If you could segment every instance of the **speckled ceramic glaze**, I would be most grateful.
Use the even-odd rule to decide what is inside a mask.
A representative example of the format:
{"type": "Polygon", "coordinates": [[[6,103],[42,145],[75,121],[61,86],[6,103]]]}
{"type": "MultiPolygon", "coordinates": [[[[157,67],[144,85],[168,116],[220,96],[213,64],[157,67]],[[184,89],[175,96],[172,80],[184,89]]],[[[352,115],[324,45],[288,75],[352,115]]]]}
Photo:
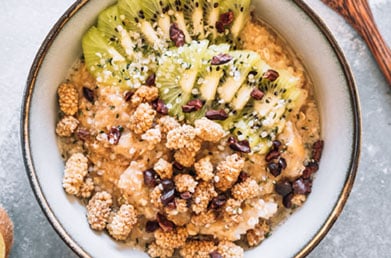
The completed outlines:
{"type": "MultiPolygon", "coordinates": [[[[322,136],[325,142],[325,146],[319,170],[314,181],[313,190],[306,203],[285,222],[274,230],[273,234],[258,247],[245,253],[245,257],[302,257],[309,253],[324,236],[338,217],[349,194],[356,173],[360,143],[360,113],[356,89],[347,63],[331,34],[315,14],[300,0],[254,0],[256,15],[276,29],[291,45],[303,61],[315,85],[315,89],[321,112],[322,136]]],[[[85,0],[76,2],[61,18],[47,37],[38,53],[30,72],[23,105],[22,132],[23,151],[26,167],[32,186],[43,210],[54,227],[67,244],[81,257],[148,257],[144,253],[133,250],[111,239],[107,234],[94,232],[90,229],[85,217],[85,206],[75,198],[65,194],[61,184],[64,166],[56,144],[55,127],[57,114],[56,97],[57,86],[63,81],[69,68],[81,54],[81,36],[94,23],[99,12],[114,2],[110,0],[91,1],[85,0]]]]}

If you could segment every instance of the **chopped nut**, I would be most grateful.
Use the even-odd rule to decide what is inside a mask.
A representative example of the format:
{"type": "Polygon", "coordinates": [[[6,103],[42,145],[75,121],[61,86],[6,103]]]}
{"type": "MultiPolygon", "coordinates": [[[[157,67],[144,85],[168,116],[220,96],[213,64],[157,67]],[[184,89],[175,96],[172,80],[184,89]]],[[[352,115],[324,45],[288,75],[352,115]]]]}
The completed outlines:
{"type": "Polygon", "coordinates": [[[231,187],[237,180],[240,173],[244,166],[244,159],[239,156],[240,155],[234,154],[233,155],[227,156],[225,160],[219,163],[217,167],[217,172],[216,174],[219,179],[218,182],[215,182],[216,187],[222,191],[225,191],[231,187]]]}
{"type": "Polygon", "coordinates": [[[120,207],[120,208],[118,212],[116,213],[107,226],[108,231],[109,233],[114,239],[119,240],[124,240],[127,238],[131,231],[133,227],[137,222],[137,215],[135,210],[133,206],[129,204],[125,204],[120,207]]]}
{"type": "Polygon", "coordinates": [[[197,174],[197,179],[201,179],[205,181],[210,181],[214,176],[213,169],[213,165],[210,160],[210,156],[208,156],[201,159],[193,165],[197,174]]]}
{"type": "Polygon", "coordinates": [[[149,104],[143,103],[138,106],[136,110],[130,118],[130,124],[129,126],[131,130],[137,134],[141,134],[145,132],[149,129],[150,129],[153,123],[156,113],[149,104]]]}
{"type": "Polygon", "coordinates": [[[177,174],[174,179],[176,187],[176,188],[178,191],[179,192],[189,192],[193,193],[194,192],[197,185],[198,184],[191,175],[185,174],[177,174]]]}
{"type": "Polygon", "coordinates": [[[107,192],[98,192],[91,198],[86,207],[87,209],[87,218],[90,225],[92,229],[99,230],[103,230],[106,226],[107,223],[109,219],[111,208],[110,208],[112,204],[112,199],[111,195],[107,192]]]}
{"type": "Polygon", "coordinates": [[[78,94],[77,90],[74,86],[74,85],[68,83],[64,83],[59,86],[59,87],[57,92],[59,97],[59,101],[60,109],[64,114],[71,116],[75,114],[78,110],[78,94]]]}
{"type": "Polygon", "coordinates": [[[75,195],[79,194],[80,189],[83,185],[84,179],[88,172],[88,159],[81,153],[75,153],[70,157],[66,163],[64,172],[63,183],[64,190],[69,194],[75,195]]]}
{"type": "Polygon", "coordinates": [[[68,137],[72,135],[76,130],[79,124],[79,121],[75,118],[71,116],[66,116],[61,120],[59,121],[56,127],[56,132],[58,136],[64,137],[68,137]]]}

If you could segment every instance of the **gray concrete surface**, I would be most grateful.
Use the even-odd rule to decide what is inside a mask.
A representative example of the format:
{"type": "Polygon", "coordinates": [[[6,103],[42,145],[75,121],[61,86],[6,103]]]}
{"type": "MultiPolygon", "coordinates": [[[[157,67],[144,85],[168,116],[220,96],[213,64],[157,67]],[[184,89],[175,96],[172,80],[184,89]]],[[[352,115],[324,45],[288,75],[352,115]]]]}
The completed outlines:
{"type": "MultiPolygon", "coordinates": [[[[310,255],[310,257],[391,257],[391,214],[389,206],[391,198],[391,149],[390,145],[391,121],[391,90],[380,73],[368,49],[355,31],[338,16],[326,7],[318,0],[305,0],[309,5],[322,17],[337,39],[351,65],[359,90],[363,115],[363,141],[361,161],[354,188],[343,212],[327,236],[310,255]]],[[[73,0],[0,0],[0,102],[1,106],[0,119],[0,202],[8,211],[15,224],[15,244],[10,257],[76,257],[74,253],[66,246],[52,228],[42,212],[31,190],[22,160],[19,135],[19,117],[23,91],[30,66],[37,51],[45,36],[61,14],[72,4],[73,0]]],[[[387,42],[391,46],[391,0],[369,0],[377,23],[387,42]]]]}

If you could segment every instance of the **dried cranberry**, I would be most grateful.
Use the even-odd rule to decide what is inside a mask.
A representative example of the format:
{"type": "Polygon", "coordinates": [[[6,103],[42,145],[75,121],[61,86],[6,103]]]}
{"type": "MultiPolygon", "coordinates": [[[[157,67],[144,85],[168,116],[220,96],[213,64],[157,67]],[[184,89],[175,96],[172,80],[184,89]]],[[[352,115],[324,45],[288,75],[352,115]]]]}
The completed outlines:
{"type": "Polygon", "coordinates": [[[89,102],[94,103],[94,97],[95,99],[94,92],[94,91],[87,87],[83,87],[82,89],[83,93],[83,95],[89,102]]]}
{"type": "Polygon", "coordinates": [[[282,200],[284,207],[289,208],[293,207],[292,206],[292,199],[294,195],[292,194],[294,193],[291,193],[283,197],[283,200],[282,200]]]}
{"type": "Polygon", "coordinates": [[[319,163],[320,161],[320,160],[324,145],[324,141],[320,140],[313,144],[312,155],[312,159],[319,163]]]}
{"type": "Polygon", "coordinates": [[[277,71],[270,69],[268,70],[264,73],[262,77],[268,80],[273,82],[273,81],[277,80],[278,76],[279,78],[279,73],[277,71]]]}
{"type": "Polygon", "coordinates": [[[260,100],[264,97],[264,93],[260,90],[257,88],[255,88],[251,93],[251,97],[256,100],[260,100]]]}
{"type": "Polygon", "coordinates": [[[268,162],[274,159],[278,159],[276,158],[280,157],[280,152],[275,150],[270,151],[267,155],[266,154],[265,160],[268,162]]]}
{"type": "Polygon", "coordinates": [[[163,193],[160,197],[161,201],[164,206],[167,206],[170,202],[174,201],[175,195],[175,189],[171,189],[171,190],[164,192],[163,193]]]}
{"type": "Polygon", "coordinates": [[[156,74],[154,73],[152,74],[150,74],[147,78],[145,82],[145,85],[150,86],[151,86],[155,85],[156,74]]]}
{"type": "Polygon", "coordinates": [[[182,111],[185,113],[189,113],[200,110],[202,108],[203,104],[203,102],[199,99],[195,99],[191,100],[186,104],[182,106],[182,111]]]}
{"type": "Polygon", "coordinates": [[[131,98],[134,94],[135,93],[131,91],[127,91],[124,96],[124,100],[127,102],[128,102],[132,99],[131,98]]]}
{"type": "Polygon", "coordinates": [[[170,27],[169,31],[170,39],[174,42],[176,47],[180,47],[184,45],[185,43],[185,36],[182,30],[181,31],[176,23],[173,23],[170,27]]]}
{"type": "Polygon", "coordinates": [[[191,193],[187,191],[188,192],[184,192],[180,194],[180,197],[185,200],[188,200],[192,198],[192,194],[191,193]]]}
{"type": "Polygon", "coordinates": [[[318,163],[316,162],[309,162],[305,167],[305,168],[302,174],[302,177],[306,179],[310,178],[312,174],[318,171],[319,167],[318,163]]]}
{"type": "Polygon", "coordinates": [[[211,60],[211,65],[220,65],[225,64],[229,62],[233,59],[233,57],[227,54],[223,53],[219,54],[217,56],[213,56],[211,60]]]}
{"type": "Polygon", "coordinates": [[[162,230],[166,232],[171,231],[175,228],[175,224],[171,221],[169,220],[163,215],[159,213],[157,215],[157,220],[159,225],[162,230]]]}
{"type": "Polygon", "coordinates": [[[144,184],[148,187],[155,187],[157,185],[158,181],[158,176],[156,172],[152,169],[150,169],[143,172],[144,184]]]}
{"type": "Polygon", "coordinates": [[[225,195],[221,194],[216,197],[215,197],[211,200],[210,207],[212,209],[217,209],[221,207],[226,203],[227,199],[227,197],[225,195]]]}
{"type": "Polygon", "coordinates": [[[146,226],[146,232],[151,233],[155,231],[159,228],[159,223],[156,221],[147,221],[146,226]]]}
{"type": "Polygon", "coordinates": [[[278,161],[278,164],[282,167],[280,168],[285,169],[287,167],[287,163],[285,159],[281,157],[278,161]]]}
{"type": "Polygon", "coordinates": [[[205,115],[208,119],[213,120],[217,120],[222,121],[227,119],[228,118],[228,114],[222,109],[218,110],[208,110],[205,115]]]}
{"type": "Polygon", "coordinates": [[[120,127],[112,127],[108,133],[107,137],[110,144],[117,145],[119,142],[121,136],[121,132],[120,127]]]}
{"type": "Polygon", "coordinates": [[[251,149],[248,140],[241,140],[243,141],[238,141],[230,143],[229,146],[232,150],[237,151],[244,153],[250,153],[251,151],[251,149]]]}
{"type": "Polygon", "coordinates": [[[161,181],[161,183],[163,187],[163,191],[165,192],[169,191],[176,188],[175,187],[175,186],[173,181],[169,179],[165,179],[161,181]]]}
{"type": "Polygon", "coordinates": [[[310,193],[312,188],[312,184],[311,180],[307,179],[304,179],[300,178],[298,179],[292,183],[293,192],[296,194],[308,194],[310,193]]]}
{"type": "Polygon", "coordinates": [[[84,141],[88,140],[90,136],[90,132],[87,129],[83,128],[78,128],[77,133],[78,140],[79,139],[83,141],[84,141]]]}
{"type": "Polygon", "coordinates": [[[210,258],[223,258],[223,257],[219,252],[215,251],[214,251],[209,254],[210,258]]]}
{"type": "Polygon", "coordinates": [[[284,182],[277,182],[275,185],[275,191],[280,195],[284,197],[292,192],[292,187],[291,183],[287,181],[282,181],[284,182]]]}
{"type": "Polygon", "coordinates": [[[168,108],[165,104],[163,100],[159,99],[155,100],[152,104],[152,106],[159,114],[166,115],[168,114],[168,108]]]}
{"type": "Polygon", "coordinates": [[[274,162],[269,162],[271,163],[268,163],[267,167],[269,171],[272,175],[276,177],[280,175],[281,173],[282,168],[281,167],[279,164],[274,162]]]}

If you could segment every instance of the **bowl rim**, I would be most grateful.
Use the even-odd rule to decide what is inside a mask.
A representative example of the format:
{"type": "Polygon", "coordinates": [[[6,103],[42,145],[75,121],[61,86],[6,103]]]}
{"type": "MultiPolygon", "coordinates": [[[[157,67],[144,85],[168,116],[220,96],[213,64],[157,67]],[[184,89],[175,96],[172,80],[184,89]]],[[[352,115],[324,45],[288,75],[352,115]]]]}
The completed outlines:
{"type": "MultiPolygon", "coordinates": [[[[52,44],[62,29],[73,16],[91,0],[76,0],[65,12],[59,19],[51,29],[44,40],[35,57],[29,72],[22,101],[21,116],[20,120],[21,144],[23,159],[27,175],[35,196],[43,212],[50,223],[57,233],[68,246],[80,257],[91,257],[68,233],[54,214],[41,188],[39,180],[37,176],[31,154],[29,129],[31,101],[32,95],[37,77],[46,55],[52,44]]],[[[350,98],[350,102],[353,112],[353,145],[349,168],[343,187],[336,203],[329,214],[327,219],[316,233],[294,257],[305,257],[317,246],[331,228],[340,215],[352,189],[357,172],[360,156],[362,132],[361,110],[358,93],[355,80],[352,74],[350,66],[341,48],[338,44],[332,33],[320,17],[302,0],[292,0],[311,20],[315,24],[331,46],[342,68],[347,84],[350,98]]]]}

